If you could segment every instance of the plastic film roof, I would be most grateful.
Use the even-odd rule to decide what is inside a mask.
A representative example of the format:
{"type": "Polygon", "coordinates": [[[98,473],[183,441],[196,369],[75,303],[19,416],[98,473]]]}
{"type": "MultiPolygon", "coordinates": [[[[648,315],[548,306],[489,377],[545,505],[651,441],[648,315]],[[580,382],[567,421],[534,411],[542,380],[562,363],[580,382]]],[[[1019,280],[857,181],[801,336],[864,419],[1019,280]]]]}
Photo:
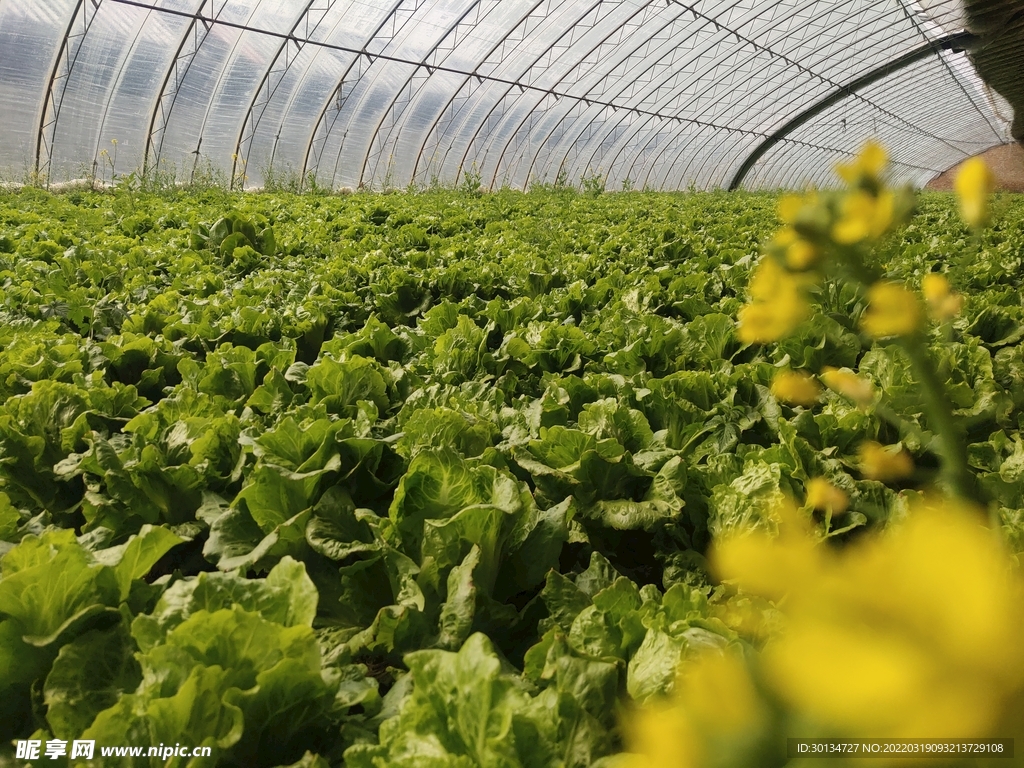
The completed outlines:
{"type": "Polygon", "coordinates": [[[556,0],[0,0],[0,174],[21,178],[34,172],[49,181],[140,172],[186,181],[200,177],[245,187],[313,180],[322,187],[373,187],[462,183],[467,176],[493,188],[602,177],[608,188],[785,187],[831,184],[831,166],[875,136],[891,150],[895,179],[921,184],[964,158],[1009,140],[1010,109],[981,79],[954,43],[965,22],[953,0],[556,0]]]}

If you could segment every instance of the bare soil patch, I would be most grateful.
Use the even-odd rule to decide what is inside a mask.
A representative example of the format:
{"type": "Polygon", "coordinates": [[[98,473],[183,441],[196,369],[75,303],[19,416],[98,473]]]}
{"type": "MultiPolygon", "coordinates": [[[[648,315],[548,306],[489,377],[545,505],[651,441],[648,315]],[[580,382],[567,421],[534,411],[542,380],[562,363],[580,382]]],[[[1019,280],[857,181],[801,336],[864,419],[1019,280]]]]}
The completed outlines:
{"type": "MultiPolygon", "coordinates": [[[[981,154],[992,170],[995,178],[995,187],[996,191],[1024,192],[1024,146],[1018,143],[1012,143],[995,147],[981,154]]],[[[928,190],[939,191],[953,191],[953,182],[961,164],[957,164],[933,179],[924,188],[928,190]]]]}

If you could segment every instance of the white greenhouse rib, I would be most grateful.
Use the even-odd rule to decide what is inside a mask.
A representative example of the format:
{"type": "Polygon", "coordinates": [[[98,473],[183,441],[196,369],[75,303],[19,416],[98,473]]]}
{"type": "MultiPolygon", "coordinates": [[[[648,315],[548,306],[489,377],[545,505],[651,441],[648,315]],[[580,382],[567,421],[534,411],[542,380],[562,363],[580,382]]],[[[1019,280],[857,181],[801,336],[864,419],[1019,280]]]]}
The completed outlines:
{"type": "MultiPolygon", "coordinates": [[[[615,111],[626,111],[642,116],[711,128],[725,132],[767,139],[769,134],[748,129],[736,128],[731,126],[622,105],[600,99],[580,96],[522,83],[514,79],[502,78],[442,65],[429,67],[434,70],[488,81],[557,98],[564,98],[610,108],[615,111]]],[[[298,38],[291,34],[257,28],[225,20],[199,16],[185,12],[161,7],[138,0],[108,0],[108,2],[140,8],[183,17],[194,18],[207,23],[299,43],[307,44],[362,56],[370,61],[379,60],[424,67],[428,66],[415,60],[386,54],[372,54],[367,51],[321,41],[298,38]]],[[[797,140],[785,139],[790,143],[852,156],[855,151],[815,145],[797,140]]],[[[930,171],[933,169],[903,163],[909,167],[930,171]]]]}
{"type": "Polygon", "coordinates": [[[918,182],[977,152],[1006,141],[1005,121],[967,56],[950,53],[949,41],[963,24],[951,2],[927,11],[920,0],[799,0],[785,6],[754,0],[386,0],[61,0],[59,27],[33,20],[41,0],[24,0],[26,13],[7,14],[0,35],[0,69],[11,68],[22,45],[47,49],[45,95],[37,108],[43,63],[30,88],[22,85],[15,130],[0,136],[0,162],[16,162],[20,150],[39,179],[49,182],[98,164],[99,151],[112,136],[120,140],[121,156],[107,158],[106,172],[117,174],[139,154],[143,176],[182,152],[182,179],[200,166],[244,189],[250,163],[254,187],[282,173],[332,187],[456,181],[470,168],[486,186],[526,187],[540,180],[600,177],[610,189],[622,184],[654,188],[739,186],[748,175],[753,183],[805,184],[821,157],[849,157],[872,135],[890,147],[895,176],[918,182]],[[153,62],[145,77],[132,73],[153,62]],[[34,107],[31,129],[23,114],[34,107]],[[34,147],[19,137],[32,131],[34,147]]]}

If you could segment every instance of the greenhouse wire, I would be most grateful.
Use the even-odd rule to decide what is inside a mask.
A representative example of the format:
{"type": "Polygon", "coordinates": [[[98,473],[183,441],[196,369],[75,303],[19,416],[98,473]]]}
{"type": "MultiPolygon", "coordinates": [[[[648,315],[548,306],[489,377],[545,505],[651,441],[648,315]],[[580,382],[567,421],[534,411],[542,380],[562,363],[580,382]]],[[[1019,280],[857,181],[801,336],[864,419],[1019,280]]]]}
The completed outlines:
{"type": "MultiPolygon", "coordinates": [[[[178,93],[199,50],[213,26],[207,23],[199,24],[197,17],[193,18],[178,45],[171,65],[166,72],[152,111],[146,136],[143,157],[143,177],[147,174],[152,156],[152,165],[158,168],[161,158],[165,129],[174,108],[178,93]],[[186,44],[190,39],[193,43],[188,52],[183,54],[186,44]]],[[[220,6],[213,14],[213,18],[218,18],[229,0],[221,0],[220,6]]],[[[204,8],[208,0],[203,0],[200,11],[204,8]]]]}
{"type": "MultiPolygon", "coordinates": [[[[953,80],[957,83],[972,106],[984,120],[989,123],[995,135],[999,138],[999,132],[986,115],[982,112],[956,75],[942,56],[939,50],[936,49],[935,53],[943,63],[953,80]]],[[[903,0],[896,0],[899,7],[903,12],[910,24],[914,26],[926,43],[936,47],[936,41],[926,33],[916,16],[910,12],[903,0]]]]}
{"type": "Polygon", "coordinates": [[[738,189],[754,164],[773,146],[787,134],[804,124],[829,107],[845,98],[848,93],[885,77],[893,71],[909,65],[934,52],[950,48],[957,44],[965,42],[971,37],[970,33],[963,32],[947,35],[945,39],[928,44],[876,69],[812,105],[787,122],[757,147],[744,161],[733,177],[729,185],[730,190],[738,189]]]}
{"type": "MultiPolygon", "coordinates": [[[[899,153],[900,125],[963,156],[971,154],[971,146],[993,146],[977,132],[978,127],[960,118],[952,124],[966,132],[959,139],[944,137],[945,131],[918,121],[926,119],[928,104],[905,98],[911,83],[895,78],[897,113],[887,86],[859,93],[838,73],[846,60],[868,62],[879,50],[899,50],[907,31],[883,22],[889,11],[877,15],[872,7],[866,36],[850,42],[852,59],[842,41],[853,33],[843,31],[838,7],[824,15],[808,4],[771,18],[739,5],[713,14],[681,0],[666,0],[665,8],[682,8],[682,15],[665,20],[660,3],[564,5],[572,18],[556,19],[551,0],[535,3],[512,28],[512,19],[494,16],[495,41],[482,60],[476,51],[463,67],[450,60],[459,40],[469,36],[497,6],[474,2],[444,24],[435,24],[438,35],[414,57],[398,55],[409,34],[398,35],[412,20],[424,21],[417,12],[428,0],[416,0],[415,6],[397,1],[374,32],[348,46],[330,42],[342,22],[330,15],[333,6],[349,7],[334,0],[311,0],[281,23],[285,6],[250,3],[248,18],[220,18],[226,5],[200,0],[197,9],[161,7],[141,0],[77,1],[53,68],[36,139],[36,178],[51,181],[54,159],[75,162],[74,148],[82,142],[68,141],[78,124],[96,135],[83,138],[92,142],[94,174],[105,133],[118,137],[117,127],[105,127],[114,109],[113,92],[120,89],[150,13],[189,20],[152,103],[141,172],[160,166],[171,113],[192,65],[213,29],[219,26],[238,31],[233,44],[224,45],[230,35],[205,55],[203,71],[238,72],[240,60],[233,52],[245,44],[261,62],[217,88],[233,87],[231,99],[242,102],[245,118],[225,139],[234,138],[229,186],[246,184],[246,173],[257,144],[270,164],[259,167],[264,176],[274,172],[279,142],[283,145],[282,168],[301,167],[299,185],[321,178],[324,154],[337,152],[331,187],[347,182],[390,185],[394,158],[399,157],[399,177],[418,184],[430,173],[430,179],[451,178],[453,149],[459,155],[456,182],[470,168],[479,169],[491,186],[536,183],[544,169],[571,180],[595,174],[616,185],[620,181],[671,188],[673,178],[694,185],[721,178],[714,165],[745,157],[752,145],[743,138],[769,140],[779,118],[792,117],[785,100],[773,101],[772,95],[794,90],[783,69],[754,66],[760,56],[780,62],[804,77],[835,86],[833,95],[841,102],[849,98],[875,112],[870,121],[896,141],[893,163],[904,170],[934,174],[948,167],[951,158],[935,148],[929,154],[899,153]],[[98,45],[91,45],[85,63],[77,61],[95,17],[112,3],[148,14],[122,29],[130,42],[112,50],[106,84],[84,73],[68,86],[75,67],[95,67],[101,61],[98,45]],[[300,108],[322,98],[307,80],[315,60],[321,80],[334,63],[315,51],[342,52],[352,59],[310,134],[303,159],[294,157],[301,146],[284,128],[300,108]],[[697,68],[697,76],[674,72],[665,77],[636,75],[635,67],[621,72],[632,59],[652,74],[672,58],[659,35],[688,16],[717,31],[686,53],[685,68],[697,68]],[[809,54],[827,65],[826,72],[779,48],[781,39],[804,45],[785,24],[814,11],[826,40],[830,28],[838,35],[809,54]],[[106,107],[97,110],[96,129],[82,122],[83,93],[91,77],[99,88],[107,84],[106,107]],[[749,74],[756,86],[715,95],[724,76],[746,85],[749,74]],[[68,87],[74,88],[68,126],[57,130],[68,87]],[[539,22],[553,21],[533,37],[518,25],[532,16],[535,31],[539,22]],[[456,75],[461,81],[438,90],[437,73],[456,75]],[[272,12],[287,33],[256,22],[272,12]],[[610,50],[629,44],[631,53],[616,57],[609,69],[610,50]],[[570,29],[551,41],[555,19],[570,29]],[[548,45],[540,57],[526,44],[543,41],[548,45]],[[338,178],[344,158],[360,158],[338,178]],[[712,82],[696,93],[686,83],[712,82]],[[260,38],[277,38],[276,45],[256,45],[260,38]],[[343,120],[346,128],[339,144],[336,127],[343,120]],[[430,103],[434,96],[448,99],[444,107],[430,103]],[[506,53],[510,75],[499,71],[506,53]],[[277,127],[267,122],[271,103],[277,127]],[[488,117],[480,120],[480,107],[489,105],[488,117]],[[708,130],[724,136],[708,143],[708,130]],[[889,49],[882,32],[897,40],[889,49]],[[72,148],[54,154],[58,143],[72,148]],[[378,70],[376,63],[399,64],[378,70]],[[538,79],[550,71],[557,79],[538,79]],[[451,132],[456,122],[467,130],[451,132]],[[405,126],[416,126],[413,138],[405,126]]],[[[215,108],[219,134],[226,102],[223,94],[207,100],[192,156],[193,176],[201,160],[212,167],[228,153],[227,141],[215,141],[205,149],[209,123],[215,108]]],[[[906,17],[942,60],[938,63],[999,142],[1003,139],[990,116],[984,115],[941,46],[934,41],[904,2],[898,3],[901,18],[906,17]]],[[[784,145],[832,154],[847,151],[836,146],[839,126],[816,122],[814,130],[787,136],[784,145]]],[[[187,129],[175,129],[174,147],[187,140],[187,129]]],[[[109,11],[95,35],[103,37],[110,27],[109,11]]]]}
{"type": "MultiPolygon", "coordinates": [[[[451,67],[435,66],[427,69],[481,79],[509,86],[524,91],[528,90],[554,97],[585,101],[608,107],[616,111],[622,110],[653,118],[694,124],[732,133],[764,138],[769,134],[761,132],[671,115],[667,115],[634,107],[622,106],[598,99],[586,98],[522,83],[518,81],[470,72],[451,67]]],[[[368,61],[379,60],[424,67],[428,66],[416,61],[386,54],[372,54],[349,47],[325,42],[297,38],[293,35],[253,27],[238,23],[156,6],[139,0],[107,0],[109,2],[186,18],[195,18],[200,21],[287,40],[297,44],[301,42],[365,57],[368,61]]],[[[902,163],[906,166],[925,170],[929,169],[902,163]]],[[[845,150],[844,155],[853,156],[854,152],[845,150]]],[[[786,140],[797,145],[804,143],[794,140],[786,140]]],[[[820,149],[832,149],[827,147],[814,147],[820,149]]]]}

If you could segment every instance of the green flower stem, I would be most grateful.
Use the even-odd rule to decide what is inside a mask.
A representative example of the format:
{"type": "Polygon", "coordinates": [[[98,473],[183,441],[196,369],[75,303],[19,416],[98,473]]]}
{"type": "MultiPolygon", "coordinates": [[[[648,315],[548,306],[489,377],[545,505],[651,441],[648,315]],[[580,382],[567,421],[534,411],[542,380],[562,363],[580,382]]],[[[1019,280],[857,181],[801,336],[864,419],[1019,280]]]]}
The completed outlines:
{"type": "Polygon", "coordinates": [[[907,354],[921,388],[925,410],[930,426],[936,433],[938,440],[938,451],[941,461],[941,476],[952,493],[963,500],[974,503],[983,502],[976,480],[967,463],[967,447],[965,435],[954,417],[952,404],[939,377],[935,366],[920,335],[901,339],[901,346],[907,354]]]}
{"type": "MultiPolygon", "coordinates": [[[[909,357],[916,377],[920,385],[929,426],[936,434],[938,441],[938,451],[941,462],[940,476],[952,494],[973,504],[984,503],[985,499],[967,462],[967,449],[966,436],[954,416],[953,407],[921,334],[901,338],[900,345],[909,357]]],[[[851,278],[863,293],[877,279],[856,252],[847,252],[842,262],[851,278]]],[[[885,418],[886,414],[879,413],[880,417],[885,418]]]]}

